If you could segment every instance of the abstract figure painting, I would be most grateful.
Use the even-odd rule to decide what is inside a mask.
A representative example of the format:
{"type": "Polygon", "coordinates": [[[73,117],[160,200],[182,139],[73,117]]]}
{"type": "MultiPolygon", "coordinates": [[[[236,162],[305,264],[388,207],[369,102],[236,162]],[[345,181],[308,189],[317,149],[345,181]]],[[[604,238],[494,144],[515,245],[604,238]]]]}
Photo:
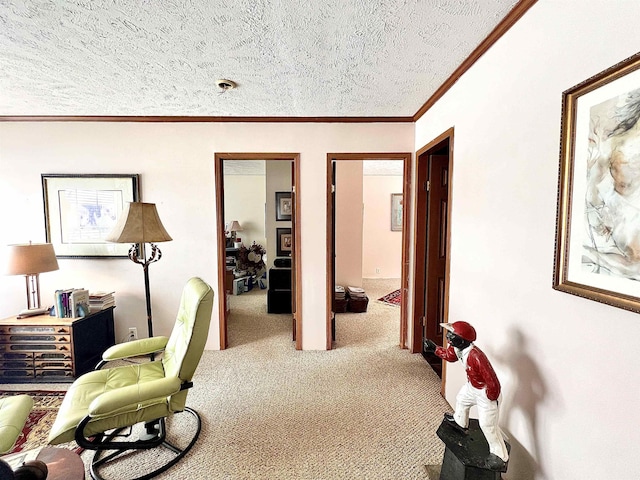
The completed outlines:
{"type": "Polygon", "coordinates": [[[640,313],[640,193],[640,53],[568,90],[563,95],[563,116],[554,287],[559,290],[640,313]]]}

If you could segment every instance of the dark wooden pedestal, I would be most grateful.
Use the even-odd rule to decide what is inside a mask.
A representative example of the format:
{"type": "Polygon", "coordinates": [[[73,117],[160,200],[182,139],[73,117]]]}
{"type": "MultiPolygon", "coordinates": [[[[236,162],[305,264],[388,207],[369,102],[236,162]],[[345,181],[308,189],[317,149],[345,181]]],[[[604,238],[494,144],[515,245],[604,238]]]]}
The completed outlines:
{"type": "Polygon", "coordinates": [[[291,268],[280,268],[274,267],[269,270],[267,301],[267,313],[292,313],[292,309],[291,268]]]}
{"type": "MultiPolygon", "coordinates": [[[[439,480],[501,480],[501,472],[506,472],[508,464],[501,471],[491,467],[486,463],[489,457],[489,447],[476,419],[470,419],[469,429],[466,434],[459,431],[443,420],[436,433],[440,439],[444,442],[446,447],[439,480]]],[[[510,451],[510,446],[507,442],[507,450],[510,451]]]]}

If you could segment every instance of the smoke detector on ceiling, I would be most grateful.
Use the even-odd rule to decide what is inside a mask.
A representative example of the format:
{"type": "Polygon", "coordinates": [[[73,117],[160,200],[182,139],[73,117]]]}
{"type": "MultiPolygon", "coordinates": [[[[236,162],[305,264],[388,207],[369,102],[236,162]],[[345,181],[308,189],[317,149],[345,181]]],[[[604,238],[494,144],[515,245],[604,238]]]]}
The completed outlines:
{"type": "Polygon", "coordinates": [[[236,82],[226,79],[217,79],[215,83],[218,88],[222,91],[221,93],[225,92],[232,89],[236,88],[237,86],[236,82]]]}

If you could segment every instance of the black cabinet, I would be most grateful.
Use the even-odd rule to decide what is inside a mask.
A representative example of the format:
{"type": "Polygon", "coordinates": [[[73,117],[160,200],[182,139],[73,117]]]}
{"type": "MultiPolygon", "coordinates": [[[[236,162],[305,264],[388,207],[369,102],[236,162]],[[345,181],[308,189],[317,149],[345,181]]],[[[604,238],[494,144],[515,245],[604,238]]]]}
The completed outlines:
{"type": "Polygon", "coordinates": [[[274,267],[269,270],[268,283],[269,287],[267,294],[267,309],[268,313],[292,313],[291,303],[291,268],[280,268],[274,267]]]}
{"type": "Polygon", "coordinates": [[[115,344],[114,318],[113,314],[114,306],[107,309],[98,311],[73,323],[73,348],[75,360],[75,376],[77,377],[94,369],[96,365],[101,359],[104,351],[115,344]]]}

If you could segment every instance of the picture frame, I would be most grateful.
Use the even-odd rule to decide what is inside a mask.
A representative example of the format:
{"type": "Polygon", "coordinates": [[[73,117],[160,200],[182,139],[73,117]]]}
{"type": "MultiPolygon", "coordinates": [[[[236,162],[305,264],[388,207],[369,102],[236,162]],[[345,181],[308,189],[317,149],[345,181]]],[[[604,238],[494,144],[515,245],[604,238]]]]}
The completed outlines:
{"type": "Polygon", "coordinates": [[[276,228],[276,252],[277,256],[290,256],[292,251],[292,237],[291,228],[276,228]]]}
{"type": "Polygon", "coordinates": [[[555,255],[553,289],[628,310],[640,313],[640,244],[640,216],[636,213],[640,205],[636,199],[640,194],[640,131],[640,54],[636,54],[563,92],[563,97],[555,255]]]}
{"type": "Polygon", "coordinates": [[[402,193],[392,193],[391,196],[391,231],[402,231],[403,207],[402,193]]]}
{"type": "Polygon", "coordinates": [[[103,239],[112,229],[125,208],[127,202],[139,201],[139,174],[42,174],[41,178],[43,195],[46,242],[53,244],[57,258],[112,258],[127,257],[131,245],[107,242],[103,239]]]}
{"type": "Polygon", "coordinates": [[[275,192],[276,204],[276,221],[291,221],[292,217],[292,196],[291,192],[275,192]]]}

